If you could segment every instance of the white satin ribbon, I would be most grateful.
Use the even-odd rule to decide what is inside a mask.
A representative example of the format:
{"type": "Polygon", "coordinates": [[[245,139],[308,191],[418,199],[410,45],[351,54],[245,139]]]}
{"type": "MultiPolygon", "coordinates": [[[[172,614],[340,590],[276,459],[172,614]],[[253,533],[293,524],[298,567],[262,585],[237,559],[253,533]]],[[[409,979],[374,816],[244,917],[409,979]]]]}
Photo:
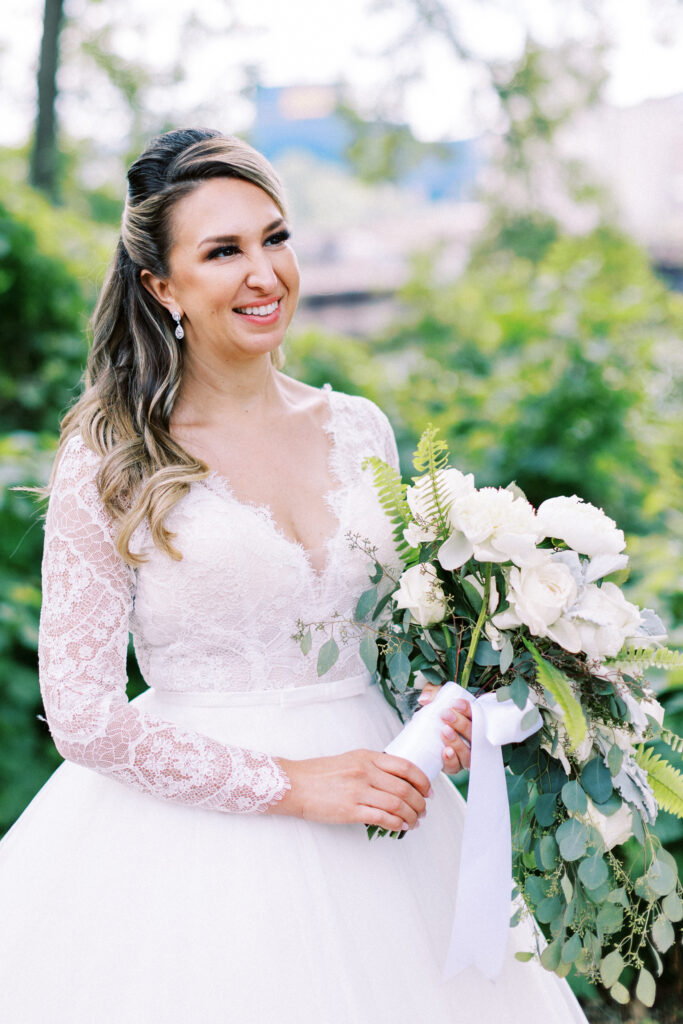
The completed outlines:
{"type": "Polygon", "coordinates": [[[523,741],[541,727],[541,718],[529,728],[521,728],[522,717],[535,706],[529,699],[521,711],[511,700],[499,702],[494,693],[487,693],[476,699],[456,683],[450,682],[443,685],[430,704],[419,710],[396,738],[386,747],[386,752],[411,760],[433,781],[443,766],[442,713],[461,699],[467,700],[472,709],[472,744],[467,809],[461,851],[455,914],[443,975],[449,979],[472,964],[493,981],[502,969],[507,944],[511,906],[512,875],[510,817],[501,747],[506,743],[523,741]]]}

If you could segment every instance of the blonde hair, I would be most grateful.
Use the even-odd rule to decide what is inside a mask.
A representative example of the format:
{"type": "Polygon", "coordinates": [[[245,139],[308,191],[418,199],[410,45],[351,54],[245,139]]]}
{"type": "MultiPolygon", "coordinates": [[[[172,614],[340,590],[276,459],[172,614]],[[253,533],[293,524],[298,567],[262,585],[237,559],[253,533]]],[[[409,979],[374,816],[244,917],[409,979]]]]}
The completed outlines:
{"type": "MultiPolygon", "coordinates": [[[[284,216],[286,212],[282,184],[268,161],[244,141],[207,128],[170,131],[154,138],[128,171],[129,188],[123,215],[121,235],[91,320],[92,344],[86,368],[84,393],[62,421],[60,442],[49,489],[66,442],[76,434],[103,459],[96,481],[104,505],[117,525],[116,546],[122,556],[130,565],[139,565],[144,559],[130,551],[131,536],[140,523],[147,518],[154,543],[175,560],[183,557],[172,545],[173,534],[163,525],[168,512],[187,492],[192,481],[207,477],[208,467],[185,451],[169,434],[170,417],[181,386],[183,354],[169,314],[142,285],[140,271],[146,269],[159,278],[169,276],[170,216],[175,204],[208,178],[231,177],[251,182],[268,194],[284,216]]],[[[279,368],[279,351],[271,356],[279,368]]]]}

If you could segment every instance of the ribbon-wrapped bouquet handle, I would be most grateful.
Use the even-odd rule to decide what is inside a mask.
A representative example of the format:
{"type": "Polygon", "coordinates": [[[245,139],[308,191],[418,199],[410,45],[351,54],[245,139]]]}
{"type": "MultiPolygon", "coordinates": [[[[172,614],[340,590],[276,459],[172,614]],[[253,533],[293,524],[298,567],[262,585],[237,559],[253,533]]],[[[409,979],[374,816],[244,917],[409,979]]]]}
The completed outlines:
{"type": "Polygon", "coordinates": [[[400,733],[386,748],[386,752],[412,761],[433,781],[442,769],[443,740],[441,714],[462,698],[472,706],[472,741],[468,797],[456,897],[456,910],[444,970],[445,978],[451,978],[470,965],[476,965],[486,977],[494,980],[502,970],[508,938],[512,885],[511,831],[505,772],[501,749],[504,744],[523,741],[542,726],[540,712],[531,726],[522,729],[522,720],[535,706],[530,700],[521,710],[512,700],[498,701],[495,693],[486,693],[477,698],[453,681],[443,685],[430,704],[418,710],[400,733]]]}

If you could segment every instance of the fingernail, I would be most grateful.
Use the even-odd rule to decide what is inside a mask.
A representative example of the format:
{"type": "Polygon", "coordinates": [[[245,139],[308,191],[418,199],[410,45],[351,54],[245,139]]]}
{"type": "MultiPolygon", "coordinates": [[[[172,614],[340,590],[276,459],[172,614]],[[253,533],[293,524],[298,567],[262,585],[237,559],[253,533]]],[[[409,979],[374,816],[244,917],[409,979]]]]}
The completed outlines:
{"type": "Polygon", "coordinates": [[[413,827],[415,829],[419,828],[420,826],[420,820],[418,819],[413,827]]]}
{"type": "Polygon", "coordinates": [[[445,711],[442,716],[442,720],[452,723],[456,722],[456,715],[453,710],[449,709],[450,710],[445,711]]]}
{"type": "Polygon", "coordinates": [[[402,830],[405,831],[410,830],[410,826],[411,827],[408,823],[404,821],[403,824],[402,830]]]}
{"type": "Polygon", "coordinates": [[[456,708],[462,711],[467,710],[467,703],[464,699],[460,699],[454,704],[454,708],[456,708]]]}
{"type": "Polygon", "coordinates": [[[429,692],[423,692],[418,699],[418,704],[424,705],[432,701],[432,694],[429,692]]]}
{"type": "Polygon", "coordinates": [[[450,759],[454,757],[455,753],[452,747],[449,746],[444,749],[444,756],[448,759],[450,759]]]}
{"type": "Polygon", "coordinates": [[[442,737],[447,740],[450,740],[454,739],[456,734],[454,730],[449,727],[443,729],[441,733],[442,737]]]}
{"type": "Polygon", "coordinates": [[[431,784],[428,793],[428,797],[433,797],[434,793],[434,790],[431,784]]]}

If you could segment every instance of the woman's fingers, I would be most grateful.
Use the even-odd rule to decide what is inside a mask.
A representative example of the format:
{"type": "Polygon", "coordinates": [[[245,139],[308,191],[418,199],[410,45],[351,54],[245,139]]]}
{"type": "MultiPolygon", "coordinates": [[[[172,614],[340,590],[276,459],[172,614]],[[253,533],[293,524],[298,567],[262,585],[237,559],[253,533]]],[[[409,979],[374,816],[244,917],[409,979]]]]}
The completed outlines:
{"type": "Polygon", "coordinates": [[[425,797],[429,795],[430,781],[423,771],[409,760],[386,753],[379,753],[375,763],[381,770],[406,781],[425,797]]]}

